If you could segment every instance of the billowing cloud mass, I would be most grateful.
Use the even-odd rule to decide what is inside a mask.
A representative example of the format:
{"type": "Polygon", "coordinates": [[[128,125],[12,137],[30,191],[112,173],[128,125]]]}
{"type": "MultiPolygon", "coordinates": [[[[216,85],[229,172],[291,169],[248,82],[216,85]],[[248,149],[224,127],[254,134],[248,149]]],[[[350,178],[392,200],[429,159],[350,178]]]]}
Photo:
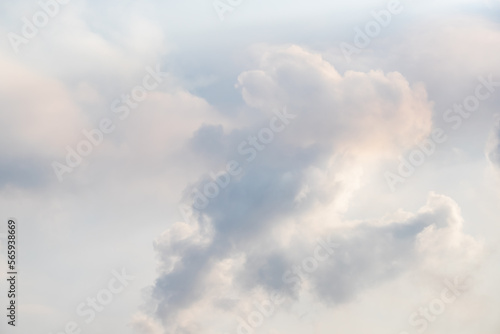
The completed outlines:
{"type": "MultiPolygon", "coordinates": [[[[500,198],[500,122],[492,120],[500,107],[500,53],[499,0],[445,0],[399,1],[386,0],[318,1],[277,0],[269,2],[225,0],[159,1],[105,1],[19,0],[0,9],[0,162],[0,212],[19,221],[20,264],[18,333],[65,333],[76,325],[75,333],[166,334],[302,334],[306,333],[441,334],[498,334],[500,329],[498,202],[500,198]],[[115,279],[117,271],[130,279],[122,290],[115,279]],[[357,47],[347,60],[340,46],[348,44],[357,47]],[[23,37],[13,47],[12,33],[23,37]]],[[[0,223],[0,264],[7,265],[5,229],[0,223]]],[[[4,291],[7,270],[0,265],[0,291],[4,291]]],[[[7,304],[2,292],[0,305],[7,304]]]]}
{"type": "Polygon", "coordinates": [[[354,151],[373,150],[382,153],[387,150],[398,152],[421,141],[430,132],[432,104],[428,100],[424,87],[419,84],[410,85],[402,75],[396,72],[384,74],[380,71],[374,70],[367,73],[348,71],[342,75],[319,55],[308,52],[296,46],[258,50],[263,54],[259,60],[259,69],[242,73],[237,80],[246,104],[268,112],[286,105],[297,113],[299,120],[293,129],[293,139],[289,139],[297,145],[300,143],[330,145],[333,150],[350,150],[354,151]]]}
{"type": "MultiPolygon", "coordinates": [[[[206,125],[194,133],[191,147],[206,152],[229,152],[218,156],[221,165],[228,161],[240,161],[240,173],[233,177],[228,173],[221,175],[218,180],[228,180],[226,185],[210,197],[208,191],[211,180],[208,175],[187,189],[186,198],[190,220],[176,223],[157,240],[155,248],[160,261],[160,274],[153,288],[150,302],[157,304],[151,315],[162,322],[168,332],[197,333],[207,320],[206,313],[224,322],[235,320],[234,314],[243,313],[258,296],[270,296],[278,290],[288,302],[299,301],[307,293],[323,305],[334,306],[349,302],[361,292],[418,268],[444,277],[451,272],[458,274],[468,270],[481,256],[481,245],[462,231],[463,220],[456,203],[444,196],[432,194],[427,204],[416,213],[402,212],[373,221],[345,221],[342,217],[343,207],[336,204],[354,191],[361,175],[348,173],[384,156],[395,155],[417,144],[429,134],[431,127],[431,104],[422,85],[408,83],[401,74],[377,71],[340,73],[320,56],[295,46],[276,48],[264,48],[258,61],[258,68],[239,74],[237,86],[250,108],[247,112],[259,114],[253,126],[226,131],[221,125],[206,125]],[[252,135],[260,138],[276,115],[281,115],[283,128],[265,143],[260,140],[255,148],[244,144],[252,135]],[[325,248],[322,252],[332,257],[307,274],[307,258],[315,253],[318,244],[325,248]],[[306,272],[297,272],[296,265],[306,266],[306,272]]],[[[146,326],[147,318],[135,321],[137,326],[146,326]]]]}

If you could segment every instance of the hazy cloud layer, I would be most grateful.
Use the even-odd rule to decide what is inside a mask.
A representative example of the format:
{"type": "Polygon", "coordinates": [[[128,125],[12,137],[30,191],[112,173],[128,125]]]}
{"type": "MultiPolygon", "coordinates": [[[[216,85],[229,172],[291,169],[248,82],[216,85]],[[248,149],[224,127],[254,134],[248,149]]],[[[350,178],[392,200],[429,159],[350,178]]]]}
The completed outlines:
{"type": "Polygon", "coordinates": [[[211,1],[167,2],[148,0],[139,3],[71,1],[16,53],[7,37],[10,32],[21,33],[24,17],[33,18],[41,3],[25,1],[0,5],[0,72],[0,208],[6,217],[15,216],[21,223],[23,279],[21,287],[22,315],[19,332],[60,333],[70,319],[79,322],[84,333],[117,332],[128,334],[202,333],[237,333],[244,322],[279,290],[284,300],[254,333],[388,333],[417,332],[407,319],[440,296],[445,281],[469,274],[474,285],[429,325],[426,334],[496,334],[500,328],[498,292],[498,178],[500,166],[500,134],[498,120],[491,122],[500,102],[499,88],[454,130],[442,115],[475,91],[480,76],[500,81],[498,0],[401,1],[404,9],[348,63],[338,46],[342,43],[354,43],[355,34],[388,6],[388,1],[320,1],[313,4],[299,1],[243,2],[220,21],[211,1]],[[111,270],[124,267],[137,278],[127,291],[119,295],[87,326],[74,308],[107,285],[111,270]],[[394,169],[440,127],[447,136],[395,193],[387,186],[383,173],[394,169]],[[68,152],[87,139],[83,132],[98,128],[102,119],[110,119],[115,127],[60,183],[52,162],[67,163],[68,152]],[[125,101],[153,70],[161,80],[136,107],[127,106],[125,101]]]}
{"type": "Polygon", "coordinates": [[[488,157],[493,164],[500,168],[500,124],[496,124],[491,134],[487,149],[487,153],[488,157]]]}

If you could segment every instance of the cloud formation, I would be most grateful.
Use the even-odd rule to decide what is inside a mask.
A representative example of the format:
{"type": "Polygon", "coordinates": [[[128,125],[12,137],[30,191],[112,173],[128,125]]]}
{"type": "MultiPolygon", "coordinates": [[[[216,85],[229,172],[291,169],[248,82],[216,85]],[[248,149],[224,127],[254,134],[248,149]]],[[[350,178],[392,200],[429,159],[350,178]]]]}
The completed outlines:
{"type": "MultiPolygon", "coordinates": [[[[491,180],[500,177],[500,129],[496,123],[484,155],[485,141],[500,101],[496,89],[472,114],[463,113],[463,124],[455,131],[444,115],[476,90],[478,77],[500,79],[498,12],[500,1],[455,0],[403,2],[404,10],[378,33],[370,32],[370,44],[348,64],[338,47],[341,42],[352,42],[356,27],[374,27],[372,10],[381,14],[389,1],[319,1],[313,5],[302,1],[244,2],[221,23],[210,1],[179,2],[148,0],[140,2],[70,2],[15,53],[6,37],[0,40],[0,69],[4,75],[0,83],[0,209],[6,215],[18,218],[22,227],[20,236],[26,282],[20,286],[24,307],[19,332],[59,333],[75,314],[72,307],[104,287],[98,282],[114,268],[125,267],[137,277],[136,286],[120,295],[82,331],[148,334],[183,333],[219,334],[245,332],[258,321],[255,312],[272,313],[254,333],[319,333],[335,331],[347,333],[412,333],[408,317],[441,294],[444,282],[472,271],[476,283],[428,327],[427,334],[498,332],[498,254],[482,266],[483,257],[495,252],[498,241],[498,183],[491,180]],[[448,139],[436,146],[413,176],[392,194],[384,179],[384,171],[393,170],[397,160],[409,157],[436,128],[443,128],[448,139]],[[60,183],[51,165],[53,161],[65,162],[67,150],[88,139],[81,131],[95,129],[102,118],[110,118],[117,127],[60,183]],[[146,68],[156,68],[163,79],[135,108],[121,100],[145,83],[146,68]],[[127,324],[145,296],[141,311],[127,324]]],[[[22,33],[24,16],[30,19],[50,0],[20,1],[1,7],[0,34],[22,33]]]]}
{"type": "MultiPolygon", "coordinates": [[[[300,301],[305,293],[312,295],[316,302],[330,306],[348,303],[361,292],[416,268],[439,270],[441,265],[459,272],[471,264],[462,262],[464,256],[472,262],[480,257],[481,245],[461,232],[462,220],[457,205],[447,197],[432,194],[427,204],[415,214],[403,212],[373,221],[351,222],[342,219],[337,203],[357,187],[361,175],[348,173],[387,155],[394,156],[423,140],[431,130],[431,104],[427,99],[425,89],[419,84],[410,85],[401,74],[372,71],[366,73],[349,71],[342,75],[319,55],[295,46],[282,47],[265,47],[258,61],[258,68],[240,74],[237,86],[254,115],[255,124],[243,128],[235,126],[229,131],[222,125],[204,125],[195,132],[190,147],[194,151],[215,152],[207,158],[222,163],[238,158],[238,143],[262,129],[277,110],[285,106],[294,119],[267,147],[257,151],[255,160],[242,166],[242,172],[202,209],[192,202],[193,190],[201,189],[211,178],[207,175],[186,189],[187,200],[193,211],[190,221],[176,223],[156,241],[155,247],[159,260],[159,276],[153,288],[149,302],[157,306],[151,315],[162,322],[166,332],[198,333],[208,313],[227,324],[233,322],[237,313],[243,314],[257,296],[268,296],[279,290],[289,302],[300,301]],[[334,256],[309,274],[295,269],[314,251],[319,239],[329,237],[327,243],[338,245],[334,256]]],[[[154,321],[144,316],[137,324],[154,321]]]]}

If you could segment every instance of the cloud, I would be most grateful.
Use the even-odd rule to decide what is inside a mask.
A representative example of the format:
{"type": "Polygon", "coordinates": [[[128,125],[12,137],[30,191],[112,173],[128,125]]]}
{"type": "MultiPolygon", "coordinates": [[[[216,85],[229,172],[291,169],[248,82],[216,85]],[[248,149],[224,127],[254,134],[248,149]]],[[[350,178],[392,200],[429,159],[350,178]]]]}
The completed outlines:
{"type": "Polygon", "coordinates": [[[79,108],[72,99],[71,92],[61,82],[27,67],[16,61],[0,55],[0,68],[9,80],[3,80],[0,86],[0,93],[3,97],[2,102],[2,108],[6,111],[0,114],[0,153],[3,159],[0,164],[2,175],[0,179],[0,187],[9,184],[22,187],[37,187],[45,184],[49,181],[51,170],[50,166],[51,158],[56,156],[61,143],[71,143],[82,129],[85,124],[85,120],[82,116],[79,108]]]}
{"type": "Polygon", "coordinates": [[[162,273],[156,284],[152,302],[156,301],[158,307],[156,315],[167,331],[172,330],[188,333],[195,332],[194,328],[205,328],[203,315],[208,313],[230,322],[236,320],[239,314],[245,314],[254,302],[267,298],[277,290],[288,296],[288,301],[300,302],[303,295],[309,294],[313,296],[313,301],[330,307],[347,303],[367,291],[409,272],[418,277],[439,277],[443,280],[458,275],[466,275],[477,268],[483,256],[483,245],[462,231],[463,219],[457,204],[446,196],[431,194],[427,203],[416,214],[402,212],[373,221],[351,222],[351,226],[333,229],[327,228],[313,236],[303,233],[307,226],[296,227],[290,242],[284,242],[282,235],[268,232],[228,246],[220,245],[225,242],[200,228],[184,223],[177,223],[157,240],[156,249],[160,259],[162,273]],[[332,257],[319,265],[318,269],[309,273],[304,270],[304,260],[311,257],[315,246],[314,238],[319,241],[322,237],[338,244],[332,257]]]}
{"type": "Polygon", "coordinates": [[[317,301],[330,305],[344,304],[363,291],[424,263],[442,250],[430,247],[457,231],[458,239],[452,245],[463,243],[456,203],[442,196],[432,195],[427,205],[416,214],[406,214],[396,220],[384,219],[362,222],[348,222],[331,215],[332,221],[318,221],[348,193],[357,187],[360,174],[347,172],[361,168],[368,161],[377,161],[381,155],[394,155],[416,144],[428,135],[431,127],[431,103],[427,100],[425,89],[420,85],[410,85],[400,73],[385,74],[380,71],[339,73],[318,55],[295,46],[266,49],[259,60],[259,69],[242,73],[238,78],[238,86],[245,101],[256,115],[254,124],[247,127],[204,125],[194,132],[189,148],[199,152],[209,148],[214,153],[209,159],[219,160],[221,165],[233,158],[245,162],[237,152],[238,144],[250,135],[258,133],[283,105],[296,117],[266,148],[259,151],[254,161],[242,165],[243,171],[213,198],[205,209],[199,210],[190,200],[193,189],[201,189],[211,179],[207,174],[186,188],[186,198],[194,213],[189,222],[177,222],[156,241],[155,248],[159,258],[160,274],[153,288],[150,303],[156,305],[154,316],[161,321],[167,330],[195,332],[207,312],[227,321],[227,313],[245,309],[256,295],[267,295],[276,290],[282,290],[290,301],[300,299],[302,291],[312,291],[317,301]],[[335,258],[308,278],[295,279],[298,289],[293,289],[283,280],[283,274],[313,252],[317,239],[331,234],[336,242],[341,245],[335,258]],[[366,155],[369,160],[357,159],[366,155]]]}
{"type": "Polygon", "coordinates": [[[238,85],[245,101],[248,105],[268,111],[286,105],[293,109],[301,120],[292,131],[296,146],[299,142],[306,143],[325,143],[334,145],[336,149],[367,150],[377,150],[381,152],[396,151],[413,146],[428,135],[431,125],[431,115],[432,105],[427,99],[425,88],[420,84],[410,85],[400,73],[394,72],[386,74],[377,70],[366,72],[347,71],[342,75],[318,54],[314,54],[296,46],[263,48],[259,62],[259,69],[245,72],[238,77],[238,85]]]}
{"type": "MultiPolygon", "coordinates": [[[[28,321],[21,322],[22,332],[58,332],[75,313],[73,307],[91,291],[100,291],[99,278],[119,263],[138,275],[138,286],[148,285],[146,307],[127,327],[120,319],[136,309],[142,295],[131,290],[87,328],[87,332],[190,333],[235,333],[239,324],[277,289],[285,298],[264,330],[269,333],[342,332],[401,333],[410,314],[439,294],[443,280],[476,269],[484,253],[479,235],[496,245],[497,199],[481,181],[494,188],[489,175],[484,176],[484,128],[492,123],[488,112],[496,107],[498,100],[493,96],[460,132],[448,133],[451,137],[405,189],[389,194],[382,176],[385,165],[426,138],[433,127],[445,125],[440,114],[474,91],[478,76],[498,76],[498,46],[500,42],[496,12],[474,1],[427,1],[405,5],[405,11],[349,65],[338,51],[339,42],[353,40],[353,29],[372,19],[370,13],[386,7],[387,1],[362,1],[346,4],[324,0],[312,5],[305,2],[245,3],[232,13],[224,23],[219,22],[211,1],[197,1],[197,5],[171,2],[71,2],[15,55],[6,37],[0,44],[0,68],[5,78],[0,83],[0,190],[3,211],[18,218],[30,233],[24,234],[26,253],[43,254],[24,264],[42,284],[27,284],[28,321]],[[117,128],[60,184],[50,164],[65,161],[66,146],[75,147],[84,137],[82,130],[95,128],[102,117],[112,118],[117,128]],[[125,119],[111,109],[111,103],[142,82],[146,68],[158,65],[169,76],[125,119]],[[193,204],[194,189],[201,191],[233,159],[242,169],[201,210],[193,204]],[[260,149],[249,142],[268,134],[272,120],[285,110],[293,117],[260,149]],[[335,242],[334,253],[310,272],[304,269],[322,243],[335,242]],[[260,41],[303,45],[246,47],[260,41]],[[187,210],[183,222],[176,204],[180,199],[187,210]],[[40,258],[51,259],[54,275],[47,275],[47,265],[40,258]],[[156,270],[150,240],[164,230],[155,242],[156,270]],[[28,309],[43,300],[46,312],[28,309]],[[456,199],[431,193],[425,205],[426,193],[433,189],[456,199]],[[70,291],[52,299],[53,290],[70,291]],[[429,19],[422,19],[421,12],[434,13],[429,19]]],[[[499,274],[497,257],[490,262],[474,297],[452,305],[429,332],[482,332],[476,327],[499,329],[496,302],[488,297],[496,295],[499,274]]],[[[23,1],[3,10],[0,33],[21,32],[23,15],[31,18],[40,5],[23,1]]],[[[496,173],[500,168],[500,130],[496,126],[486,153],[496,173]]]]}
{"type": "Polygon", "coordinates": [[[458,205],[448,197],[431,193],[426,204],[415,214],[409,214],[402,220],[389,217],[373,222],[365,222],[353,228],[332,232],[339,236],[334,240],[341,245],[332,265],[321,267],[312,279],[317,297],[331,304],[339,304],[347,302],[364,290],[409,271],[422,276],[431,276],[443,279],[450,276],[465,275],[477,267],[483,255],[483,245],[463,232],[463,220],[458,205]]]}
{"type": "Polygon", "coordinates": [[[500,168],[500,122],[497,122],[491,135],[487,145],[487,156],[491,163],[498,168],[500,168]]]}
{"type": "Polygon", "coordinates": [[[144,315],[138,314],[133,317],[133,318],[131,322],[131,326],[133,327],[134,331],[144,334],[161,334],[162,332],[161,326],[153,320],[144,315]]]}

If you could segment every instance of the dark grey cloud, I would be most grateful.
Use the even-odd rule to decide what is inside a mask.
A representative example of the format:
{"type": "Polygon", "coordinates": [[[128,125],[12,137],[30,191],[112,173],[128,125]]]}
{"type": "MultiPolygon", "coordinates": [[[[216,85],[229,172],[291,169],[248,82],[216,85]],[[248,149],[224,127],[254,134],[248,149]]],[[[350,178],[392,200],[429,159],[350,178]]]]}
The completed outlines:
{"type": "MultiPolygon", "coordinates": [[[[277,140],[251,163],[244,165],[244,171],[238,179],[233,181],[201,211],[192,207],[198,215],[201,233],[211,239],[210,243],[202,246],[196,244],[190,245],[189,240],[174,243],[170,250],[179,254],[180,260],[171,272],[160,277],[155,284],[154,297],[159,300],[158,315],[162,318],[169,318],[178,310],[188,307],[199,298],[205,290],[204,277],[214,264],[220,261],[259,246],[265,237],[266,233],[280,223],[284,218],[298,214],[309,206],[313,198],[299,205],[296,204],[295,199],[304,184],[304,170],[312,164],[320,161],[322,157],[321,151],[311,148],[302,149],[282,144],[277,140]]],[[[242,273],[242,285],[252,288],[260,285],[270,288],[279,288],[281,283],[281,268],[287,268],[291,263],[281,251],[270,257],[267,253],[248,258],[248,264],[260,272],[242,273]],[[263,260],[265,264],[260,269],[263,260]]],[[[201,188],[211,179],[203,178],[195,187],[201,188]]],[[[214,139],[220,138],[220,132],[209,131],[214,139]]],[[[255,133],[247,129],[248,134],[255,133]]]]}

